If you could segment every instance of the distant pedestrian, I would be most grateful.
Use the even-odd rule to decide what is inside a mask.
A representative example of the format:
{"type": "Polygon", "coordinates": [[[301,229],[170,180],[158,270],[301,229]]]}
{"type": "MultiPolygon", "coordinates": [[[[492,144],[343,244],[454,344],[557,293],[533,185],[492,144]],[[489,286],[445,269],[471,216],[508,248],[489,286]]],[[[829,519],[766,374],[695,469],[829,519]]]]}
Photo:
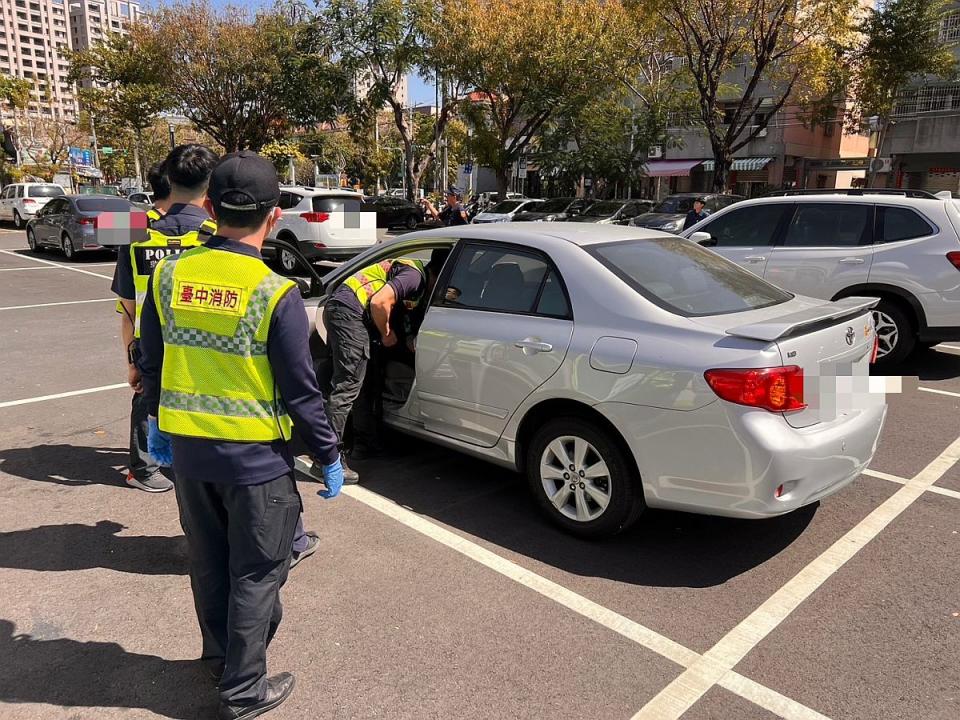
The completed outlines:
{"type": "Polygon", "coordinates": [[[429,213],[434,219],[439,221],[445,226],[456,226],[468,224],[468,213],[460,203],[462,194],[459,188],[452,186],[446,191],[445,202],[445,206],[439,212],[431,202],[425,198],[420,202],[427,213],[429,213]]]}
{"type": "Polygon", "coordinates": [[[683,230],[685,230],[701,221],[707,217],[708,213],[705,209],[706,202],[703,197],[699,197],[694,200],[692,209],[687,214],[684,221],[683,230]]]}

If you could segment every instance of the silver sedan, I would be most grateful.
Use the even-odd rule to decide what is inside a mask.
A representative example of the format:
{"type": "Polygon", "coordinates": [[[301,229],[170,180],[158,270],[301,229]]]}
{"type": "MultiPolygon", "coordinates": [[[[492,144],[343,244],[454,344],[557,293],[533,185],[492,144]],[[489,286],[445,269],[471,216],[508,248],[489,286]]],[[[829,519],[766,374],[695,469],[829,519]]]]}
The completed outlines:
{"type": "Polygon", "coordinates": [[[523,473],[543,512],[565,529],[584,536],[604,536],[626,529],[649,507],[757,519],[786,513],[830,495],[854,480],[872,459],[887,410],[883,394],[869,392],[868,368],[877,346],[870,313],[874,298],[850,298],[837,302],[814,300],[782,291],[696,243],[654,230],[589,225],[520,223],[450,228],[414,233],[373,248],[324,277],[324,300],[346,277],[367,264],[387,258],[428,256],[433,248],[452,247],[416,337],[415,358],[385,364],[384,422],[392,428],[523,473]]]}

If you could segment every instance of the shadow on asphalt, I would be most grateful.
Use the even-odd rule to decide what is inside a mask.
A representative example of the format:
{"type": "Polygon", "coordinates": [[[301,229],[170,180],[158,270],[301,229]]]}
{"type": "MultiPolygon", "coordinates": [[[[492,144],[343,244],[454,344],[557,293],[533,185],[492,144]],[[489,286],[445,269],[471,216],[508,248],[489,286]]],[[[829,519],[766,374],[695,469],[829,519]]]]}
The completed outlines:
{"type": "Polygon", "coordinates": [[[121,523],[102,519],[94,525],[78,524],[47,525],[0,534],[0,567],[41,571],[70,571],[103,568],[126,573],[148,575],[186,575],[189,571],[186,542],[184,536],[122,536],[118,534],[126,528],[121,523]]]}
{"type": "Polygon", "coordinates": [[[127,487],[124,473],[129,457],[129,450],[125,448],[88,447],[65,444],[49,444],[22,448],[0,449],[0,472],[30,480],[52,483],[69,486],[100,485],[127,487]]]}
{"type": "Polygon", "coordinates": [[[568,535],[545,520],[520,476],[481,461],[403,437],[401,455],[391,460],[374,460],[352,463],[360,473],[363,487],[443,523],[524,556],[576,575],[605,578],[638,585],[660,587],[709,587],[721,584],[763,563],[780,553],[801,535],[816,514],[817,503],[784,516],[762,520],[742,520],[663,511],[648,510],[631,530],[604,541],[587,541],[568,535]]]}
{"type": "Polygon", "coordinates": [[[76,253],[72,260],[65,258],[61,251],[49,247],[42,251],[31,251],[28,247],[11,249],[12,253],[28,257],[35,257],[69,265],[81,265],[92,263],[99,263],[108,262],[116,259],[116,253],[111,250],[106,250],[84,251],[76,253]]]}
{"type": "MultiPolygon", "coordinates": [[[[214,717],[217,699],[215,688],[198,660],[167,660],[157,656],[129,652],[116,643],[78,641],[66,638],[14,634],[16,626],[10,621],[0,619],[0,703],[42,703],[71,708],[107,707],[144,709],[164,717],[180,720],[214,717]]],[[[96,716],[82,711],[73,716],[68,709],[55,714],[61,717],[88,718],[96,716]]]]}
{"type": "Polygon", "coordinates": [[[899,375],[907,377],[916,377],[922,381],[935,381],[950,380],[960,378],[960,354],[943,351],[932,348],[915,352],[902,365],[874,374],[887,375],[899,375]]]}

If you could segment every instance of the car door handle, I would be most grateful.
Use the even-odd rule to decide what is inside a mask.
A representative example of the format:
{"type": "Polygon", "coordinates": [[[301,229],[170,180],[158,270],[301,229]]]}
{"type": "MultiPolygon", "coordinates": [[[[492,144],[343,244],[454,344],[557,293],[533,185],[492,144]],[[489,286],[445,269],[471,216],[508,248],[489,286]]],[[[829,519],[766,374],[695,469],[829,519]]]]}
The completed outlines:
{"type": "Polygon", "coordinates": [[[856,257],[847,257],[839,260],[839,263],[844,264],[852,264],[850,265],[864,264],[865,261],[864,258],[856,257]]]}
{"type": "Polygon", "coordinates": [[[745,261],[753,263],[763,262],[767,259],[766,256],[751,255],[744,258],[745,261]]]}
{"type": "Polygon", "coordinates": [[[527,338],[521,341],[517,341],[513,344],[527,355],[543,352],[550,352],[554,349],[551,344],[539,341],[533,338],[527,338]]]}

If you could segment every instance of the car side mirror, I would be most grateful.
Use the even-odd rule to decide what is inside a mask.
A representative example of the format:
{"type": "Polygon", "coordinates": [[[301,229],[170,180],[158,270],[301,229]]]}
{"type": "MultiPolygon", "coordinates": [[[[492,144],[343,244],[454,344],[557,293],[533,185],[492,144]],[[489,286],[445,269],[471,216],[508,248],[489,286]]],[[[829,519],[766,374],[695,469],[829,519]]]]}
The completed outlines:
{"type": "Polygon", "coordinates": [[[699,231],[693,233],[690,237],[691,240],[705,247],[714,247],[718,245],[717,241],[709,232],[699,231]]]}

